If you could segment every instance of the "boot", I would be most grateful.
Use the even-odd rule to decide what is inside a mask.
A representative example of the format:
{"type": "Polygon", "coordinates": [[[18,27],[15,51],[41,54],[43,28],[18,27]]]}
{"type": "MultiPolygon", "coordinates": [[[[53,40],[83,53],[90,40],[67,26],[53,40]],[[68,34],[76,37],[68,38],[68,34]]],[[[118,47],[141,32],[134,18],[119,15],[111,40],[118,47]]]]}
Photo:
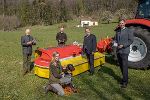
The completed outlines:
{"type": "Polygon", "coordinates": [[[69,84],[69,85],[74,93],[77,93],[78,91],[72,83],[69,84]]]}

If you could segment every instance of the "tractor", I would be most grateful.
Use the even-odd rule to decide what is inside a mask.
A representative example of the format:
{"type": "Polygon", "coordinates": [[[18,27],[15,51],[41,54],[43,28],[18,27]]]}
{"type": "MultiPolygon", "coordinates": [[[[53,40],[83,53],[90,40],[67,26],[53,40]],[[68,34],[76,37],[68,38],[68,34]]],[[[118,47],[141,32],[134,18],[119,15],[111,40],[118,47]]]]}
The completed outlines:
{"type": "MultiPolygon", "coordinates": [[[[128,63],[130,67],[130,68],[141,69],[145,69],[149,67],[150,65],[150,0],[139,0],[138,6],[135,18],[134,19],[126,20],[126,26],[134,32],[134,41],[130,47],[130,53],[128,57],[128,63]]],[[[109,50],[110,48],[110,44],[112,40],[112,39],[109,38],[109,39],[100,40],[97,47],[98,47],[99,51],[104,51],[104,52],[109,50]],[[107,42],[104,42],[105,41],[107,42]]]]}
{"type": "Polygon", "coordinates": [[[137,11],[135,18],[136,19],[127,20],[126,22],[126,26],[130,28],[133,32],[134,30],[134,41],[130,47],[130,53],[128,57],[128,62],[130,67],[133,68],[148,68],[150,65],[150,0],[139,0],[137,11]]]}

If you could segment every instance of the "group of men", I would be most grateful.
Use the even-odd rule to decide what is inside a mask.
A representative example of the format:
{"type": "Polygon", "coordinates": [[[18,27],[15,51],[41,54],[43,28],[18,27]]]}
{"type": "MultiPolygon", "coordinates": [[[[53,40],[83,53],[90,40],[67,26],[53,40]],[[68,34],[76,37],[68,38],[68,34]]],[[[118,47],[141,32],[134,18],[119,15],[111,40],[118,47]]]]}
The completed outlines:
{"type": "MultiPolygon", "coordinates": [[[[125,20],[121,20],[119,23],[119,26],[114,37],[114,45],[117,49],[117,51],[116,51],[119,64],[122,74],[123,77],[121,81],[121,86],[122,88],[126,88],[128,83],[128,57],[130,50],[130,45],[132,44],[133,40],[133,32],[126,27],[125,26],[125,20]]],[[[90,69],[89,71],[92,76],[94,73],[94,54],[96,51],[96,47],[97,43],[96,41],[96,37],[93,33],[92,35],[90,28],[85,28],[85,37],[84,35],[82,54],[85,54],[87,57],[89,64],[90,69]]],[[[36,40],[30,35],[31,31],[30,29],[26,29],[25,34],[25,35],[21,37],[21,43],[23,51],[23,75],[24,75],[28,72],[30,72],[31,57],[32,53],[32,45],[34,45],[36,44],[36,40]]],[[[67,40],[67,36],[65,32],[64,33],[64,28],[60,28],[60,32],[58,32],[56,36],[56,40],[58,41],[58,46],[62,47],[63,46],[66,44],[67,40]]]]}

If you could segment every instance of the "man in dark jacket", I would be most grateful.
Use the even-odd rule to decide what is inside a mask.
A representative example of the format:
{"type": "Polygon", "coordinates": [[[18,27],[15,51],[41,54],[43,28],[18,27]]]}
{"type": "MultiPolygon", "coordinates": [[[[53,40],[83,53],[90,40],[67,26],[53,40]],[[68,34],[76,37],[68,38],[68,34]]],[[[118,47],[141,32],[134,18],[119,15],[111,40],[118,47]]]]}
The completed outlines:
{"type": "Polygon", "coordinates": [[[114,44],[117,48],[117,56],[119,64],[123,77],[122,81],[121,82],[121,86],[122,88],[126,88],[128,83],[128,56],[130,52],[130,46],[133,42],[134,37],[133,32],[126,27],[125,26],[125,20],[121,20],[119,23],[119,28],[116,30],[116,34],[114,40],[115,38],[115,42],[114,44]]]}
{"type": "Polygon", "coordinates": [[[64,28],[60,28],[60,32],[58,32],[56,36],[56,40],[58,41],[58,46],[64,46],[67,40],[67,36],[65,32],[64,33],[64,28]]]}
{"type": "Polygon", "coordinates": [[[86,28],[85,31],[85,33],[83,45],[83,51],[86,55],[90,66],[90,72],[92,76],[94,73],[94,54],[96,51],[96,43],[97,45],[96,40],[96,36],[92,34],[91,33],[89,28],[86,28]]]}
{"type": "Polygon", "coordinates": [[[35,39],[32,39],[34,38],[30,35],[31,31],[30,29],[26,29],[25,34],[25,35],[21,37],[21,42],[23,54],[23,75],[24,75],[28,72],[30,72],[31,59],[32,51],[32,45],[35,45],[36,43],[35,39]]]}

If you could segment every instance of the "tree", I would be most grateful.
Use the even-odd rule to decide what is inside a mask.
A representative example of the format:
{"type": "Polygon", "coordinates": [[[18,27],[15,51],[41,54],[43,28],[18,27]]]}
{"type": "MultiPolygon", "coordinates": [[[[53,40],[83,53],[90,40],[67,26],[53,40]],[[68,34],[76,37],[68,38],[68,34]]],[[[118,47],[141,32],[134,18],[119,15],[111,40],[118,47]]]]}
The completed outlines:
{"type": "Polygon", "coordinates": [[[69,15],[67,11],[66,4],[65,6],[65,1],[64,0],[60,0],[60,10],[59,8],[60,12],[60,16],[59,17],[61,22],[64,22],[62,21],[67,22],[69,16],[67,15],[69,15]]]}
{"type": "Polygon", "coordinates": [[[102,15],[102,19],[101,17],[102,21],[106,21],[107,23],[108,24],[109,24],[113,17],[112,13],[110,12],[112,11],[104,11],[102,15]]]}

